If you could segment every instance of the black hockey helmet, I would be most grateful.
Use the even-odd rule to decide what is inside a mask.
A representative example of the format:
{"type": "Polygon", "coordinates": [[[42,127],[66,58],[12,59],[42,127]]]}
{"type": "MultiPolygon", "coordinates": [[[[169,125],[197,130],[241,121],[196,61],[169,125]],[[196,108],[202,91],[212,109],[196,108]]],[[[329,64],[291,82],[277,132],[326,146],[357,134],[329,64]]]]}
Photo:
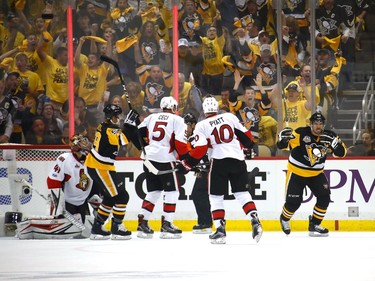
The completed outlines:
{"type": "Polygon", "coordinates": [[[192,113],[189,112],[185,114],[183,118],[184,118],[185,125],[186,124],[188,124],[197,123],[197,119],[196,118],[192,113]]]}
{"type": "Polygon", "coordinates": [[[103,110],[106,119],[110,119],[114,116],[117,116],[121,114],[122,112],[122,108],[117,105],[113,104],[109,104],[105,106],[103,110]]]}
{"type": "Polygon", "coordinates": [[[310,120],[310,124],[314,123],[315,121],[322,122],[324,125],[325,123],[326,118],[319,112],[315,112],[315,113],[311,115],[310,120]]]}

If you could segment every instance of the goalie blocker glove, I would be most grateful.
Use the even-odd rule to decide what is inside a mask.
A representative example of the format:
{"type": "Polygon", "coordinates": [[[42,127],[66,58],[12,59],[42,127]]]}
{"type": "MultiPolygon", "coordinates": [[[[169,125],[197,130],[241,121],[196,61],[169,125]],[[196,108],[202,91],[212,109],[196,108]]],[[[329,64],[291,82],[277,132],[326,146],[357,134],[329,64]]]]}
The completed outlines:
{"type": "Polygon", "coordinates": [[[290,139],[294,139],[295,137],[293,134],[293,129],[289,127],[286,127],[279,132],[278,136],[277,147],[280,149],[286,148],[290,139]]]}

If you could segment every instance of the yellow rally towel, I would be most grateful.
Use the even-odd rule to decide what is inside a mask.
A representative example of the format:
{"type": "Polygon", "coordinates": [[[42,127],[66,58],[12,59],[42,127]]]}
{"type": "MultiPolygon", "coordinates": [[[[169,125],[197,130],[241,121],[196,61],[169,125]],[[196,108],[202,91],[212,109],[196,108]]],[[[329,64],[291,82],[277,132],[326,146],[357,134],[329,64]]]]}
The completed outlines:
{"type": "Polygon", "coordinates": [[[148,10],[140,15],[143,17],[146,17],[150,15],[150,14],[155,12],[157,8],[158,7],[154,6],[148,10]]]}
{"type": "Polygon", "coordinates": [[[11,65],[13,63],[14,59],[10,57],[6,57],[8,58],[4,58],[0,63],[0,67],[7,67],[11,65]]]}
{"type": "Polygon", "coordinates": [[[297,57],[297,52],[294,43],[292,42],[293,43],[289,44],[288,52],[285,58],[286,62],[289,66],[294,67],[298,64],[297,57]]]}
{"type": "Polygon", "coordinates": [[[106,44],[107,42],[106,40],[100,37],[94,36],[85,36],[86,39],[91,40],[92,40],[99,43],[106,44]]]}
{"type": "Polygon", "coordinates": [[[336,52],[338,50],[340,43],[341,39],[341,35],[338,36],[330,39],[325,36],[323,37],[324,39],[324,43],[322,45],[323,48],[327,47],[325,46],[330,46],[331,49],[336,52]]]}
{"type": "Polygon", "coordinates": [[[117,52],[119,53],[123,52],[129,48],[135,43],[138,41],[138,37],[135,35],[131,35],[117,41],[116,42],[115,44],[117,52]]]}
{"type": "Polygon", "coordinates": [[[26,0],[18,0],[15,4],[15,8],[18,10],[23,10],[25,6],[26,2],[26,0]]]}

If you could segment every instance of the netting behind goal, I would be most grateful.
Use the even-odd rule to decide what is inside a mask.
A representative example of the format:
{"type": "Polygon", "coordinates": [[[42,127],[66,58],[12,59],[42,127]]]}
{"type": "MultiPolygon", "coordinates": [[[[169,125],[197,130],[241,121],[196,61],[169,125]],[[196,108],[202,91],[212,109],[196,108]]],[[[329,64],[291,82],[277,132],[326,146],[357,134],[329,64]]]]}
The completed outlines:
{"type": "Polygon", "coordinates": [[[50,170],[52,169],[54,163],[58,156],[65,152],[70,151],[70,147],[63,145],[56,146],[28,145],[0,145],[0,217],[4,217],[5,213],[11,211],[19,211],[24,213],[28,213],[46,215],[46,204],[45,200],[25,187],[20,180],[24,179],[42,194],[47,195],[48,192],[46,183],[46,179],[50,170]]]}

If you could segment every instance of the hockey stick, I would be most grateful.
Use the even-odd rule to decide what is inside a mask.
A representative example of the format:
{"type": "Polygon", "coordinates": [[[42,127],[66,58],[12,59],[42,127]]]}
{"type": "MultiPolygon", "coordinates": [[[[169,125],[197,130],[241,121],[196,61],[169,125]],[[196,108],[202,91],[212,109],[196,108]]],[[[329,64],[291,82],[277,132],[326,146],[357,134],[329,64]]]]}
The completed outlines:
{"type": "MultiPolygon", "coordinates": [[[[144,162],[144,165],[148,168],[149,172],[153,173],[155,175],[162,175],[172,173],[177,171],[180,169],[173,168],[175,169],[166,170],[162,170],[164,171],[158,170],[147,158],[144,162]]],[[[193,171],[208,171],[203,167],[208,165],[211,163],[203,163],[195,166],[190,170],[193,171]]]]}
{"type": "MultiPolygon", "coordinates": [[[[63,214],[66,219],[82,231],[86,229],[86,227],[80,222],[74,218],[74,216],[64,209],[63,210],[63,214]]],[[[30,184],[27,180],[23,179],[20,180],[15,180],[15,182],[22,183],[26,185],[33,191],[36,193],[42,198],[48,202],[51,200],[42,194],[30,184]]],[[[54,204],[56,204],[55,200],[56,199],[52,197],[54,204]]]]}
{"type": "Polygon", "coordinates": [[[120,70],[120,68],[117,62],[113,59],[107,56],[103,55],[101,55],[100,58],[103,62],[108,62],[106,63],[113,65],[116,70],[120,79],[123,89],[130,111],[132,108],[131,102],[130,100],[127,89],[126,90],[126,85],[120,70]]]}
{"type": "Polygon", "coordinates": [[[251,181],[256,177],[259,172],[259,168],[257,167],[256,166],[253,170],[247,173],[248,176],[248,180],[251,181]]]}
{"type": "MultiPolygon", "coordinates": [[[[113,65],[117,72],[121,82],[123,89],[128,105],[129,109],[132,110],[132,107],[130,99],[127,91],[125,82],[122,75],[118,64],[116,61],[109,57],[101,54],[100,59],[103,61],[108,63],[109,64],[113,65]]],[[[144,164],[149,170],[151,172],[155,174],[157,173],[157,170],[153,165],[147,158],[144,146],[143,147],[143,142],[142,137],[139,132],[137,125],[136,127],[138,140],[140,144],[142,151],[145,156],[144,164]]]]}

